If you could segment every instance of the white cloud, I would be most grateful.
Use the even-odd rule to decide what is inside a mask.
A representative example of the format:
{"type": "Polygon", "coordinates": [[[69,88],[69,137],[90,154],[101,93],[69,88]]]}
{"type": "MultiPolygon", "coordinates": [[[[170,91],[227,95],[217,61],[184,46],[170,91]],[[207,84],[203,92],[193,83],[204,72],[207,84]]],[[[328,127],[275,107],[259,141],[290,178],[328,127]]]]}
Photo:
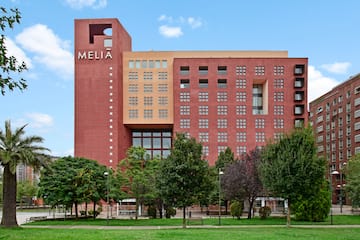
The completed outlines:
{"type": "Polygon", "coordinates": [[[65,3],[71,7],[72,8],[76,9],[80,9],[88,7],[95,9],[105,8],[107,5],[107,0],[65,0],[65,3]]]}
{"type": "Polygon", "coordinates": [[[336,62],[332,64],[325,64],[321,65],[321,67],[329,72],[339,74],[343,74],[347,73],[348,70],[351,65],[351,63],[347,62],[336,62]]]}
{"type": "Polygon", "coordinates": [[[17,60],[20,65],[24,61],[26,65],[29,70],[32,66],[32,63],[30,58],[28,58],[23,50],[16,45],[16,43],[9,38],[5,38],[5,45],[7,49],[7,56],[14,56],[17,60]]]}
{"type": "Polygon", "coordinates": [[[310,102],[321,96],[329,91],[337,85],[339,84],[339,82],[332,78],[327,77],[325,76],[318,70],[313,66],[309,66],[308,69],[308,102],[310,102]]]}
{"type": "Polygon", "coordinates": [[[164,21],[170,23],[174,22],[173,21],[173,18],[164,14],[162,15],[158,18],[158,21],[164,21]]]}
{"type": "Polygon", "coordinates": [[[177,18],[173,18],[172,16],[168,16],[164,14],[157,18],[159,22],[163,22],[166,24],[160,25],[159,30],[160,34],[166,37],[172,38],[175,37],[179,37],[183,35],[183,27],[190,27],[193,29],[195,29],[203,26],[203,23],[201,19],[197,17],[198,18],[192,17],[185,17],[181,16],[177,18]],[[171,25],[173,26],[168,26],[171,25]]]}
{"type": "Polygon", "coordinates": [[[188,17],[187,20],[188,23],[193,29],[201,27],[203,24],[200,18],[195,19],[194,17],[188,17]]]}
{"type": "Polygon", "coordinates": [[[69,41],[65,41],[61,39],[49,28],[46,25],[38,24],[31,27],[24,29],[16,38],[16,42],[22,46],[22,48],[34,54],[34,60],[43,64],[52,70],[57,72],[61,76],[64,78],[68,78],[73,76],[73,58],[72,51],[70,51],[70,46],[69,41]]]}
{"type": "Polygon", "coordinates": [[[165,25],[163,25],[159,27],[159,30],[160,34],[166,37],[171,38],[175,38],[179,37],[184,34],[183,33],[181,27],[172,27],[165,25]]]}
{"type": "Polygon", "coordinates": [[[53,126],[54,122],[52,117],[50,115],[42,113],[37,113],[33,112],[35,113],[28,113],[24,116],[30,120],[29,124],[29,128],[30,127],[38,129],[44,129],[53,126]]]}

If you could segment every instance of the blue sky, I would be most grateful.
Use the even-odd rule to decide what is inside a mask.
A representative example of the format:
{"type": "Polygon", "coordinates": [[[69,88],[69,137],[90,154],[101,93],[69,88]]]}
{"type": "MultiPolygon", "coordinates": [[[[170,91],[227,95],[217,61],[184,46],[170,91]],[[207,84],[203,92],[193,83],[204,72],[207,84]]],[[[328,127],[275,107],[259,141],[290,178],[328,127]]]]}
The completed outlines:
{"type": "Polygon", "coordinates": [[[134,1],[108,0],[2,0],[0,6],[8,8],[17,7],[22,13],[21,25],[16,25],[13,30],[6,30],[8,52],[27,63],[29,70],[21,76],[27,80],[29,87],[25,92],[14,91],[0,97],[0,127],[3,128],[5,120],[11,120],[13,127],[28,124],[26,128],[27,134],[42,136],[45,140],[44,145],[51,149],[53,155],[60,156],[73,154],[74,100],[73,54],[74,44],[74,19],[89,18],[118,18],[132,37],[133,51],[192,50],[288,50],[290,57],[309,57],[309,99],[313,100],[343,81],[360,72],[360,30],[360,1],[354,0],[337,1],[333,0],[301,0],[297,1],[275,0],[237,0],[210,1],[206,0],[140,0],[134,1]]]}

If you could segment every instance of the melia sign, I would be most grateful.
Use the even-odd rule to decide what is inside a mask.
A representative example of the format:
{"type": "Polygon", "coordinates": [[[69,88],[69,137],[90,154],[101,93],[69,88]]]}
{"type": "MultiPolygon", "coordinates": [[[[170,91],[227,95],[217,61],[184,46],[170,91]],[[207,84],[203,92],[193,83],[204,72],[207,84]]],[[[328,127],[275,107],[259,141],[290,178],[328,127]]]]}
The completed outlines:
{"type": "Polygon", "coordinates": [[[78,51],[77,58],[79,60],[99,60],[108,59],[112,59],[112,55],[110,49],[106,49],[105,51],[103,50],[88,50],[78,51]]]}

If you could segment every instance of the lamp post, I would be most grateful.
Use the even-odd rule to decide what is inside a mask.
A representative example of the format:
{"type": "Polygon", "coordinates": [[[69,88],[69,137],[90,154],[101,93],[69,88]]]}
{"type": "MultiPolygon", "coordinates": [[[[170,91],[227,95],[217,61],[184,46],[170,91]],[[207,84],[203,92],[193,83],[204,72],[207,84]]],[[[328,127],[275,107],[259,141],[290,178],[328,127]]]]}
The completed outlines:
{"type": "Polygon", "coordinates": [[[332,179],[333,175],[335,175],[339,174],[339,172],[335,170],[331,172],[330,173],[330,185],[331,201],[331,207],[330,211],[331,215],[331,226],[333,223],[333,213],[332,204],[333,192],[332,179]]]}
{"type": "Polygon", "coordinates": [[[219,214],[218,212],[219,216],[218,216],[219,218],[219,227],[221,224],[221,175],[224,174],[222,170],[221,172],[221,168],[219,168],[218,172],[218,176],[219,192],[219,214]]]}
{"type": "Polygon", "coordinates": [[[104,172],[104,176],[106,177],[106,190],[107,206],[107,225],[109,225],[109,172],[105,171],[107,172],[104,172]]]}
{"type": "Polygon", "coordinates": [[[342,162],[344,163],[340,164],[340,170],[339,168],[340,172],[340,213],[342,213],[343,203],[343,168],[346,164],[346,162],[342,162]]]}

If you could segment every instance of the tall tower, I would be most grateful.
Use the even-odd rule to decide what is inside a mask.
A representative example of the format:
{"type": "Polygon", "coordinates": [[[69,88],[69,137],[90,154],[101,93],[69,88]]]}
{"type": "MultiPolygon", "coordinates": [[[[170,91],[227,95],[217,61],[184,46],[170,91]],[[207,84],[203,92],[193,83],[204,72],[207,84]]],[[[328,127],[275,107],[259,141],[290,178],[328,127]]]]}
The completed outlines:
{"type": "Polygon", "coordinates": [[[122,109],[123,93],[122,89],[123,75],[123,51],[131,51],[131,38],[117,19],[82,19],[80,20],[75,20],[75,134],[75,157],[84,157],[96,160],[100,163],[109,167],[115,167],[119,160],[123,158],[127,148],[130,144],[130,140],[123,124],[122,109]]]}

